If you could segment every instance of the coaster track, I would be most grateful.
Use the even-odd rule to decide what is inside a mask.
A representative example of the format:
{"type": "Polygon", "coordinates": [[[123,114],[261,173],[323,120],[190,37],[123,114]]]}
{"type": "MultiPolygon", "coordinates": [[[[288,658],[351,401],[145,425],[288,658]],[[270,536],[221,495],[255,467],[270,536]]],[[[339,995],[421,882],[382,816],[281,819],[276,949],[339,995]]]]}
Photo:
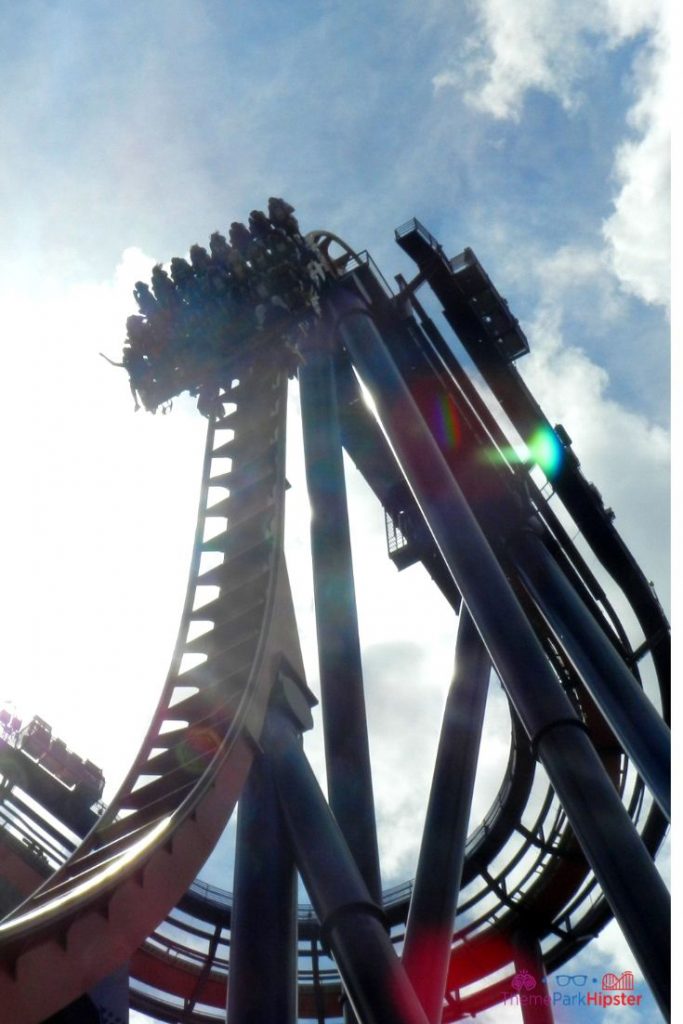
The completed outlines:
{"type": "MultiPolygon", "coordinates": [[[[167,681],[141,751],[109,809],[72,858],[0,927],[0,1003],[12,1021],[36,1024],[132,957],[132,976],[158,989],[158,995],[133,991],[133,1004],[167,1021],[216,1021],[207,1008],[224,1006],[231,907],[230,895],[191,885],[230,817],[254,756],[270,693],[280,670],[304,678],[283,554],[285,427],[287,367],[274,365],[272,347],[256,344],[220,386],[208,430],[194,550],[184,610],[167,681]],[[159,923],[174,905],[197,920],[195,929],[169,914],[176,938],[170,940],[159,923]],[[207,538],[207,522],[225,520],[226,528],[207,538]],[[226,496],[210,506],[210,489],[221,488],[226,496]],[[218,563],[207,570],[203,563],[210,552],[218,563]],[[199,936],[203,951],[192,948],[199,936]]],[[[510,961],[510,941],[523,915],[543,941],[546,970],[555,969],[595,936],[612,915],[557,797],[539,773],[524,729],[511,709],[511,745],[505,778],[490,811],[468,840],[443,1020],[455,1020],[497,1004],[511,981],[500,973],[510,961]]],[[[461,600],[381,431],[363,403],[348,353],[339,349],[338,386],[344,444],[387,511],[401,511],[413,525],[410,541],[422,561],[455,608],[461,600]]],[[[519,573],[514,584],[550,661],[589,729],[605,767],[649,851],[655,853],[667,829],[665,821],[566,654],[519,573]]],[[[506,439],[453,356],[444,362],[434,330],[404,312],[399,319],[416,354],[404,353],[406,379],[415,376],[455,403],[472,439],[504,449],[506,439]]],[[[605,595],[525,467],[509,464],[488,476],[509,499],[520,479],[556,548],[559,561],[622,659],[637,674],[637,660],[605,595]]],[[[313,912],[299,908],[299,1016],[320,1021],[339,1013],[340,985],[313,912]]],[[[349,250],[338,267],[389,334],[398,327],[394,306],[379,297],[377,275],[349,250]]],[[[646,640],[657,652],[662,704],[668,708],[668,680],[661,669],[663,639],[651,625],[664,622],[638,580],[624,588],[627,600],[647,618],[646,640]]],[[[393,941],[402,942],[410,899],[410,886],[385,894],[384,905],[393,941]]],[[[500,517],[478,510],[491,539],[501,530],[500,517]]],[[[473,467],[464,459],[452,466],[466,486],[473,467]]],[[[325,255],[334,236],[318,233],[314,239],[325,255]]],[[[516,572],[502,545],[500,557],[510,575],[516,572]]],[[[633,581],[632,566],[623,554],[622,575],[633,581]]],[[[619,560],[610,548],[611,570],[619,560]]]]}
{"type": "Polygon", "coordinates": [[[297,644],[292,644],[292,610],[282,552],[287,373],[255,351],[250,366],[237,368],[229,387],[221,388],[207,435],[196,536],[184,610],[167,680],[142,748],[114,800],[71,859],[1,927],[0,1003],[8,1021],[38,1021],[82,993],[131,955],[190,886],[227,823],[251,763],[270,691],[284,657],[293,673],[303,672],[297,644]],[[206,524],[225,520],[226,528],[205,540],[206,524]],[[203,554],[211,552],[220,564],[202,569],[203,554]],[[222,489],[227,497],[209,505],[211,489],[222,489]],[[191,640],[191,628],[204,623],[206,631],[191,640]]]}

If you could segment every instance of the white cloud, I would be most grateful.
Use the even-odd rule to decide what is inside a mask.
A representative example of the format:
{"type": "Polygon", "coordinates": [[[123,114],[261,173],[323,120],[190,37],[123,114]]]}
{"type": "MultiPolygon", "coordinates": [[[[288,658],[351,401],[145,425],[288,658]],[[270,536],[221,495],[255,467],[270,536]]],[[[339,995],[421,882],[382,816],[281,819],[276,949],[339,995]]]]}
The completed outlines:
{"type": "Polygon", "coordinates": [[[526,94],[534,89],[555,97],[567,112],[576,109],[583,101],[582,90],[600,49],[607,51],[642,36],[627,87],[635,96],[626,118],[623,137],[614,154],[613,177],[616,188],[612,201],[613,211],[603,220],[604,258],[623,289],[646,302],[668,306],[670,290],[669,273],[670,88],[671,68],[667,7],[654,0],[644,4],[614,0],[583,1],[567,4],[559,0],[536,0],[523,4],[500,0],[479,0],[476,6],[477,26],[466,41],[462,68],[443,70],[432,78],[435,91],[450,87],[463,90],[465,100],[474,108],[497,119],[521,120],[526,94]]]}
{"type": "Polygon", "coordinates": [[[636,65],[635,76],[638,98],[627,118],[632,134],[617,148],[613,175],[620,187],[614,201],[614,211],[603,225],[603,235],[607,244],[613,270],[625,290],[646,302],[668,305],[670,296],[670,259],[669,242],[670,220],[670,92],[671,66],[665,28],[661,25],[636,65]]]}
{"type": "Polygon", "coordinates": [[[667,16],[667,0],[620,0],[604,0],[605,16],[605,21],[611,40],[616,43],[635,36],[639,33],[647,31],[663,17],[667,16]]]}
{"type": "MultiPolygon", "coordinates": [[[[566,110],[572,109],[580,98],[577,89],[587,51],[588,33],[599,31],[603,23],[599,4],[581,3],[566,4],[558,0],[537,0],[523,4],[510,3],[505,0],[482,0],[476,6],[478,28],[468,37],[465,67],[465,73],[470,85],[465,94],[467,100],[472,106],[497,118],[520,119],[525,93],[533,88],[555,96],[566,110]]],[[[455,83],[443,74],[435,78],[435,87],[455,83]]]]}
{"type": "MultiPolygon", "coordinates": [[[[519,119],[526,91],[536,89],[556,97],[566,110],[574,108],[581,98],[581,83],[595,57],[595,43],[613,48],[641,33],[657,32],[662,18],[662,6],[655,0],[645,4],[623,3],[613,0],[578,0],[570,5],[558,0],[533,0],[529,3],[510,3],[505,0],[477,0],[473,5],[477,25],[466,41],[464,75],[473,86],[466,92],[466,99],[475,107],[498,118],[519,119]]],[[[464,78],[449,69],[436,75],[433,81],[436,89],[458,84],[464,78]]]]}
{"type": "Polygon", "coordinates": [[[576,314],[588,313],[592,323],[616,323],[625,313],[625,301],[611,272],[609,257],[605,251],[591,246],[576,244],[567,244],[546,256],[538,256],[531,261],[534,275],[538,282],[539,304],[543,310],[561,319],[566,308],[573,306],[576,314]],[[598,301],[589,303],[588,309],[584,299],[588,293],[598,301]]]}

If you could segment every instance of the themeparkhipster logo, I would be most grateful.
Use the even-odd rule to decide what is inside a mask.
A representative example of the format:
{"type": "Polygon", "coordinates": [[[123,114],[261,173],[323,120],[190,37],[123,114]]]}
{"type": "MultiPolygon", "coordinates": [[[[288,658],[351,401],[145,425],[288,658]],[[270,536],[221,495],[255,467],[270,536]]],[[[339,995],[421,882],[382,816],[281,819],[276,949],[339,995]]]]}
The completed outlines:
{"type": "Polygon", "coordinates": [[[510,984],[512,991],[504,993],[503,1005],[534,1006],[593,1007],[605,1009],[622,1006],[632,1007],[641,1005],[642,995],[634,992],[634,975],[629,969],[619,974],[609,972],[604,974],[601,979],[580,975],[557,974],[552,981],[558,987],[552,993],[547,989],[548,978],[536,979],[528,970],[519,970],[512,978],[510,984]],[[600,989],[589,987],[589,979],[593,986],[600,984],[600,989]],[[544,987],[539,989],[539,983],[544,987]]]}

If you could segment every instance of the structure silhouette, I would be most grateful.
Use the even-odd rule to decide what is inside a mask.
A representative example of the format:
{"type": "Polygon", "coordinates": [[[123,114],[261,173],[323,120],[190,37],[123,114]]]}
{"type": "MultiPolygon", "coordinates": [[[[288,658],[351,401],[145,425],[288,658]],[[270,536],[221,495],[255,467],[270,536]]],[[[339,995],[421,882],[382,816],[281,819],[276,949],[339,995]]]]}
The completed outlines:
{"type": "MultiPolygon", "coordinates": [[[[302,236],[290,205],[273,198],[268,211],[201,246],[135,288],[142,315],[129,319],[124,361],[137,402],[154,411],[185,389],[196,395],[208,426],[196,535],[184,611],[169,673],[145,741],[118,794],[79,848],[0,928],[0,1002],[9,1021],[41,1022],[130,960],[132,1004],[165,1021],[208,1022],[227,998],[229,1024],[357,1019],[362,1024],[432,1024],[471,1016],[541,982],[616,917],[664,1015],[668,1014],[668,895],[653,862],[669,819],[669,626],[653,590],[621,539],[596,487],[585,479],[565,428],[550,424],[513,364],[529,350],[523,332],[471,249],[452,259],[417,220],[398,229],[396,239],[418,268],[392,292],[367,253],[358,254],[328,231],[302,236]],[[385,509],[389,554],[399,569],[420,561],[460,616],[454,674],[444,715],[416,878],[382,894],[342,457],[345,448],[385,509]],[[288,379],[297,376],[300,388],[308,490],[313,512],[312,552],[329,804],[325,801],[300,745],[315,699],[306,686],[283,551],[285,418],[288,379]],[[485,819],[467,836],[489,675],[493,667],[508,694],[512,727],[506,777],[485,819]],[[234,895],[194,881],[240,799],[234,895]],[[641,634],[630,638],[606,595],[607,580],[634,612],[641,634]],[[663,717],[643,691],[639,666],[645,657],[654,665],[663,717]],[[454,336],[447,340],[416,294],[427,284],[454,336]],[[567,513],[600,566],[602,584],[567,531],[567,513]],[[313,907],[296,907],[296,870],[301,874],[313,907]],[[510,428],[528,445],[529,459],[514,455],[510,428]],[[225,528],[206,540],[206,523],[217,519],[225,528]],[[157,926],[169,914],[174,939],[157,926]]],[[[525,1022],[553,1019],[548,998],[519,1000],[525,1022]]]]}

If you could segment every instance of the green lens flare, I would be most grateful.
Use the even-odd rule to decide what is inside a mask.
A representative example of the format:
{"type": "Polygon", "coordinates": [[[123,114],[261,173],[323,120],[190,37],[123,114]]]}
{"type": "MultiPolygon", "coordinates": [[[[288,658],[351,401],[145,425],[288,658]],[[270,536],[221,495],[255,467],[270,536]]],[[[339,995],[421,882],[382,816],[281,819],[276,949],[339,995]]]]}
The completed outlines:
{"type": "Polygon", "coordinates": [[[550,480],[557,475],[561,467],[563,456],[563,448],[554,431],[546,426],[540,426],[528,441],[528,447],[532,458],[544,472],[550,480]]]}

